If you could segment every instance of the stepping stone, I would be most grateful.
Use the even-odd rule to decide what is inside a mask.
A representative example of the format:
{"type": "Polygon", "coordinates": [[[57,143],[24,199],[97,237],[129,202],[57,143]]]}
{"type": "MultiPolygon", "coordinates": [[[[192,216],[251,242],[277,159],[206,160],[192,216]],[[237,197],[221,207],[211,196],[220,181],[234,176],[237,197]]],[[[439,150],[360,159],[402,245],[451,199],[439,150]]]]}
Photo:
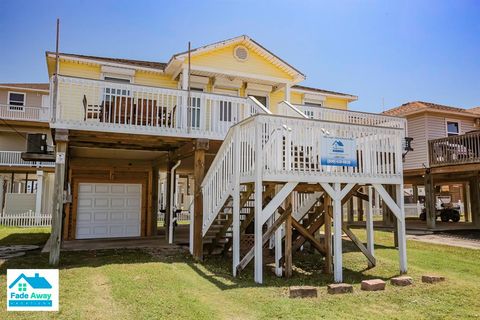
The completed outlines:
{"type": "Polygon", "coordinates": [[[327,286],[327,290],[328,294],[337,294],[352,293],[353,291],[353,286],[349,284],[341,283],[336,283],[334,284],[330,284],[327,286]]]}
{"type": "Polygon", "coordinates": [[[289,288],[289,297],[292,298],[316,298],[317,296],[317,289],[316,287],[308,286],[293,286],[289,288]]]}
{"type": "Polygon", "coordinates": [[[384,281],[380,279],[373,279],[371,280],[363,280],[361,283],[361,290],[368,291],[379,291],[384,290],[386,285],[385,281],[384,281]]]}
{"type": "Polygon", "coordinates": [[[407,276],[401,276],[399,277],[395,277],[390,280],[391,284],[397,286],[408,286],[412,284],[413,284],[413,280],[411,277],[407,276]]]}
{"type": "Polygon", "coordinates": [[[445,281],[445,277],[444,276],[432,275],[423,275],[422,278],[422,282],[426,283],[430,283],[431,284],[445,281]]]}

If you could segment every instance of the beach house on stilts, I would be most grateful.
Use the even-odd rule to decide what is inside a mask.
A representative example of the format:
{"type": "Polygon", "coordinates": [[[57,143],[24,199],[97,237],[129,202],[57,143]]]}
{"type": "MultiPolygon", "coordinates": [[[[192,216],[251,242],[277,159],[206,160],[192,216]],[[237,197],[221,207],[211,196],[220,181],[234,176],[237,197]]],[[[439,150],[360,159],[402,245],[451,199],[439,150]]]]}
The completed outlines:
{"type": "Polygon", "coordinates": [[[51,125],[57,154],[54,210],[51,244],[51,263],[58,263],[60,248],[92,241],[101,244],[116,240],[135,241],[145,238],[172,243],[188,243],[193,256],[200,259],[207,255],[223,252],[232,257],[232,271],[234,276],[254,260],[255,282],[262,283],[264,247],[274,248],[277,275],[292,273],[292,253],[308,243],[325,257],[325,272],[333,272],[335,282],[342,282],[342,235],[346,234],[365,255],[370,266],[376,263],[373,247],[372,194],[376,192],[396,218],[400,271],[406,272],[405,224],[403,209],[403,176],[402,157],[406,120],[391,116],[348,111],[348,104],[358,98],[352,95],[298,85],[305,79],[305,75],[246,35],[241,36],[173,55],[167,63],[152,62],[61,53],[58,57],[59,71],[55,72],[56,54],[47,52],[47,61],[53,97],[51,125]],[[366,214],[367,244],[363,244],[342,220],[342,207],[352,196],[368,203],[366,214]]]}

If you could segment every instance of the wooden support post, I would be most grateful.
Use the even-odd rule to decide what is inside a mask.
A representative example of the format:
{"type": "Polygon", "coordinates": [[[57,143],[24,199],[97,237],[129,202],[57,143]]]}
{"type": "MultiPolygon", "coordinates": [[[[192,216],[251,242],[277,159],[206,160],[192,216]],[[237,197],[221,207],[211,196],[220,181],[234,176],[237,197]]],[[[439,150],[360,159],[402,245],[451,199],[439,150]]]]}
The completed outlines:
{"type": "MultiPolygon", "coordinates": [[[[368,197],[369,197],[366,215],[366,222],[367,244],[367,249],[373,258],[374,256],[374,237],[373,216],[373,200],[372,193],[373,189],[370,185],[368,188],[368,197]]],[[[373,267],[373,265],[369,260],[368,265],[369,267],[373,267]]]]}
{"type": "Polygon", "coordinates": [[[166,196],[165,197],[165,207],[164,222],[165,236],[165,240],[168,241],[169,239],[169,230],[171,211],[172,206],[171,199],[171,171],[174,165],[173,158],[173,153],[169,152],[168,158],[166,178],[165,191],[166,196]]]}
{"type": "Polygon", "coordinates": [[[194,253],[194,257],[198,260],[203,260],[203,238],[202,234],[203,216],[203,197],[201,189],[201,184],[204,178],[205,172],[206,171],[205,164],[205,152],[208,148],[209,145],[208,140],[202,140],[200,139],[196,141],[194,155],[194,177],[195,181],[194,198],[194,225],[193,229],[194,235],[193,237],[194,243],[193,249],[194,253]]]}
{"type": "MultiPolygon", "coordinates": [[[[283,273],[283,269],[281,261],[282,259],[282,233],[283,225],[276,229],[275,234],[275,272],[276,276],[281,277],[283,273]]],[[[277,220],[280,216],[280,215],[277,211],[277,213],[275,213],[277,220]]]]}
{"type": "Polygon", "coordinates": [[[152,192],[152,202],[151,225],[151,229],[150,233],[154,236],[157,236],[158,228],[158,223],[159,201],[159,167],[157,166],[153,166],[152,171],[152,186],[151,184],[152,189],[151,194],[152,192]]]}
{"type": "Polygon", "coordinates": [[[364,214],[363,199],[361,197],[357,197],[357,220],[360,221],[364,221],[364,214]]]}
{"type": "Polygon", "coordinates": [[[467,189],[468,183],[463,183],[462,186],[462,199],[464,211],[464,218],[465,222],[470,222],[470,206],[468,198],[468,193],[467,189]]]}
{"type": "Polygon", "coordinates": [[[427,228],[431,229],[435,229],[436,219],[435,193],[435,189],[432,175],[429,169],[427,169],[425,175],[425,202],[426,214],[427,228]]]}
{"type": "Polygon", "coordinates": [[[353,223],[354,221],[354,199],[352,198],[351,197],[348,201],[348,207],[347,220],[349,224],[353,223]]]}
{"type": "Polygon", "coordinates": [[[471,202],[472,220],[473,224],[478,227],[480,226],[480,184],[479,173],[475,171],[475,177],[473,177],[470,181],[470,198],[471,202]]]}
{"type": "Polygon", "coordinates": [[[285,222],[285,277],[289,279],[292,275],[293,260],[292,257],[292,216],[290,212],[285,222]]]}
{"type": "Polygon", "coordinates": [[[325,256],[324,273],[329,274],[333,274],[332,262],[333,264],[332,249],[332,232],[331,227],[332,221],[331,216],[333,216],[332,199],[328,194],[324,194],[324,206],[326,214],[324,214],[325,226],[324,230],[325,232],[324,238],[325,256]]]}
{"type": "Polygon", "coordinates": [[[334,282],[339,283],[343,282],[342,265],[342,202],[340,196],[341,191],[341,187],[340,183],[334,183],[334,189],[336,196],[333,200],[333,214],[334,236],[333,244],[334,250],[334,282]]]}
{"type": "Polygon", "coordinates": [[[52,213],[52,221],[50,241],[50,252],[49,261],[50,265],[55,266],[59,265],[62,231],[61,233],[62,225],[62,221],[64,204],[65,176],[67,158],[68,142],[68,130],[59,130],[57,129],[55,133],[55,143],[56,141],[55,150],[56,154],[55,175],[55,181],[52,204],[53,208],[52,213]]]}

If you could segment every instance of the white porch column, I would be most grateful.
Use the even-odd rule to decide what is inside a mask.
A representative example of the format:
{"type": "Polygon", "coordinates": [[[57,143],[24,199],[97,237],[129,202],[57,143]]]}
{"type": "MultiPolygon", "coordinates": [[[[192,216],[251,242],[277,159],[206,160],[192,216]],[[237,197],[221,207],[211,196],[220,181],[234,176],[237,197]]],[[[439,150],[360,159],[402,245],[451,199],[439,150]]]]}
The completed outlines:
{"type": "Polygon", "coordinates": [[[285,84],[285,100],[288,102],[292,101],[291,100],[291,88],[290,84],[285,84]]]}
{"type": "Polygon", "coordinates": [[[260,284],[263,283],[263,225],[262,220],[263,215],[262,208],[262,192],[263,194],[262,169],[263,165],[261,139],[262,135],[261,128],[262,130],[261,124],[257,124],[255,130],[255,155],[254,172],[255,182],[254,189],[255,195],[254,208],[255,212],[254,225],[254,278],[255,282],[260,284]]]}
{"type": "Polygon", "coordinates": [[[241,159],[240,150],[240,145],[235,141],[238,141],[238,128],[234,128],[235,132],[234,157],[234,164],[235,172],[234,176],[233,199],[233,206],[232,239],[232,258],[233,276],[237,276],[237,267],[240,262],[240,157],[241,159]]]}
{"type": "Polygon", "coordinates": [[[42,211],[43,188],[44,180],[44,171],[39,169],[36,173],[37,177],[37,183],[36,198],[35,211],[36,221],[40,218],[42,211]]]}
{"type": "MultiPolygon", "coordinates": [[[[368,186],[368,202],[366,216],[366,222],[367,244],[367,249],[370,254],[374,257],[374,238],[373,217],[373,188],[372,186],[368,186]]],[[[373,266],[369,260],[368,265],[369,267],[373,267],[373,266]]]]}
{"type": "Polygon", "coordinates": [[[341,202],[342,200],[340,196],[341,188],[340,183],[334,183],[334,190],[336,195],[333,199],[333,211],[334,241],[333,245],[334,247],[334,282],[339,283],[343,282],[342,267],[342,206],[341,202]]]}
{"type": "Polygon", "coordinates": [[[403,274],[407,272],[407,267],[406,244],[406,231],[405,222],[404,199],[404,184],[396,185],[396,201],[398,206],[400,210],[400,214],[397,218],[398,242],[399,257],[400,267],[400,273],[403,274]]]}

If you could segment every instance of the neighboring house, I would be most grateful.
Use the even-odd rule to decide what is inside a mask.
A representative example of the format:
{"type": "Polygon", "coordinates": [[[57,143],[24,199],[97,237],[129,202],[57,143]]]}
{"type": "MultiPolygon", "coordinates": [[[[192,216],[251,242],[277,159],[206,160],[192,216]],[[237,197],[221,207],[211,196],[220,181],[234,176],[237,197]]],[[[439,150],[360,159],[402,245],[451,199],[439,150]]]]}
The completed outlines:
{"type": "Polygon", "coordinates": [[[49,83],[11,83],[7,84],[0,84],[0,215],[22,214],[31,211],[39,215],[51,214],[51,190],[54,178],[54,164],[50,162],[23,161],[21,155],[26,149],[27,134],[32,133],[45,134],[49,145],[53,147],[49,125],[50,115],[49,83]]]}
{"type": "MultiPolygon", "coordinates": [[[[480,138],[480,116],[478,108],[466,109],[419,101],[406,103],[383,113],[390,115],[405,117],[407,121],[407,136],[413,138],[412,144],[413,150],[406,154],[404,164],[404,177],[406,188],[412,192],[410,197],[406,197],[407,201],[415,202],[419,201],[428,203],[436,203],[431,206],[439,208],[442,201],[449,201],[454,205],[461,204],[465,213],[463,222],[473,222],[476,226],[480,226],[480,222],[478,217],[476,208],[479,204],[477,191],[478,187],[478,170],[480,170],[480,156],[479,152],[480,138]],[[428,188],[429,182],[432,186],[432,193],[428,188]],[[428,200],[428,196],[432,197],[430,202],[428,200]]],[[[428,227],[435,228],[435,222],[432,214],[427,217],[428,227]]]]}

